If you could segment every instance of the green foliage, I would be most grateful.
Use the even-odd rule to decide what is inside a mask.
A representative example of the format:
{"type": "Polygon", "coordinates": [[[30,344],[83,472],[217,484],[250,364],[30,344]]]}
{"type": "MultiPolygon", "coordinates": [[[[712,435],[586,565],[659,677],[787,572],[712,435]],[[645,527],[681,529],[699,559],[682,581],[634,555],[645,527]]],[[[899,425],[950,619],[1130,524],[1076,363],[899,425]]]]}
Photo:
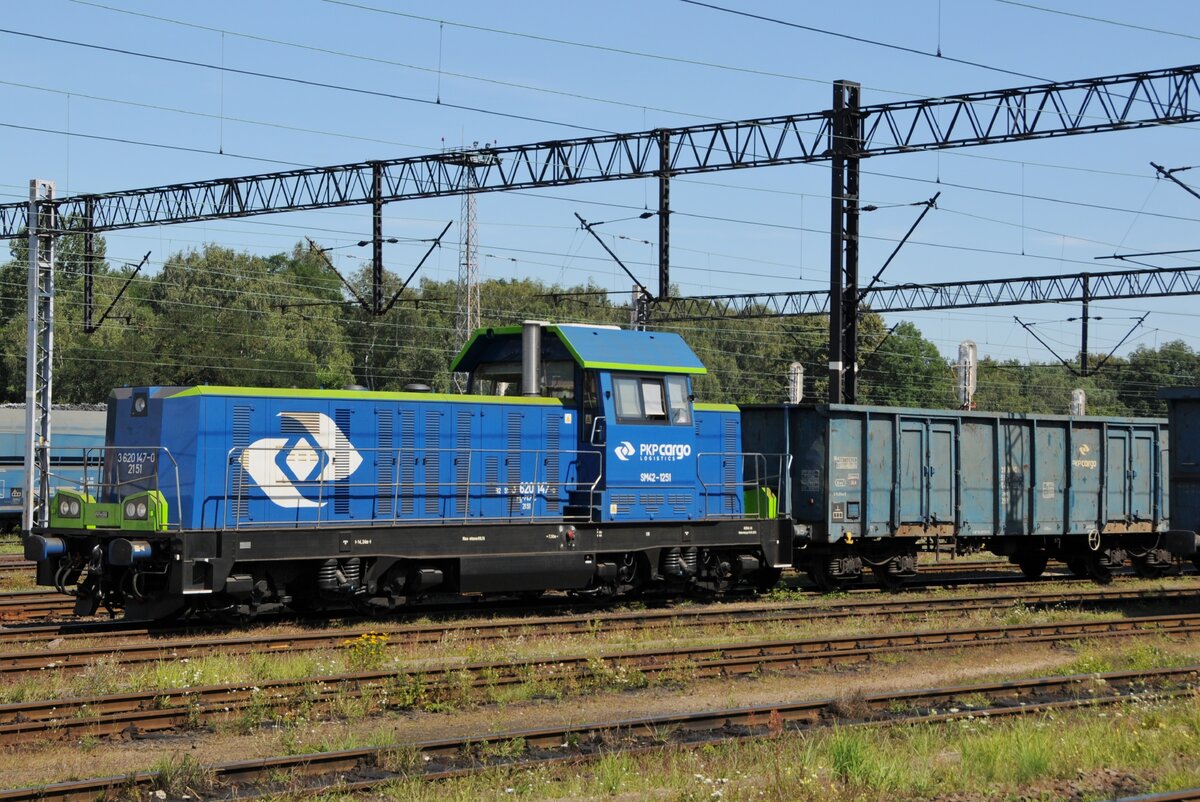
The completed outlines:
{"type": "MultiPolygon", "coordinates": [[[[93,321],[109,314],[97,332],[83,333],[83,236],[72,233],[57,242],[55,389],[60,402],[103,402],[113,386],[202,384],[307,388],[338,387],[351,382],[376,390],[401,390],[414,381],[443,392],[453,389],[449,366],[459,346],[455,323],[456,289],[453,281],[421,280],[401,290],[402,275],[385,273],[382,302],[395,301],[384,315],[375,315],[355,301],[320,253],[298,243],[290,252],[261,257],[212,245],[171,255],[157,272],[147,268],[130,283],[131,266],[112,267],[104,259],[104,238],[96,237],[93,321]]],[[[772,404],[786,399],[788,364],[799,361],[805,368],[805,400],[824,402],[827,388],[828,317],[724,319],[700,306],[696,320],[660,326],[683,336],[709,369],[695,384],[698,401],[772,404]]],[[[1140,347],[1126,358],[1112,358],[1086,379],[1059,365],[980,359],[976,408],[999,412],[1066,414],[1074,388],[1087,391],[1089,415],[1163,415],[1166,407],[1155,397],[1159,387],[1200,384],[1200,356],[1182,341],[1173,341],[1156,348],[1140,347]]],[[[859,398],[864,404],[956,408],[953,367],[912,322],[901,322],[889,332],[882,317],[864,310],[859,321],[859,398]]],[[[596,285],[562,286],[515,278],[484,281],[481,291],[482,325],[510,325],[527,319],[629,325],[631,314],[626,295],[610,295],[596,285]]],[[[0,354],[0,401],[19,401],[24,397],[26,242],[19,237],[11,243],[12,261],[0,266],[0,335],[7,346],[0,354]]],[[[359,297],[372,300],[371,271],[367,267],[347,279],[359,297]]]]}
{"type": "Polygon", "coordinates": [[[860,367],[861,399],[867,403],[892,406],[945,408],[955,406],[954,375],[950,364],[943,358],[935,345],[924,338],[914,324],[906,321],[896,326],[891,335],[881,339],[872,352],[868,352],[860,367]]]}

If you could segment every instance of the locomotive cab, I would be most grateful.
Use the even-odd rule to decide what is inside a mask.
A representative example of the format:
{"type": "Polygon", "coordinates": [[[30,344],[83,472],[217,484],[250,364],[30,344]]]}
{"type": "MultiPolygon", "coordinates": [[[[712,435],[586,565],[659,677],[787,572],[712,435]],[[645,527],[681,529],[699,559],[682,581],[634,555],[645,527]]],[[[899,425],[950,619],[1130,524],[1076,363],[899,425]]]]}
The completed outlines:
{"type": "Polygon", "coordinates": [[[740,434],[735,417],[736,407],[695,405],[690,376],[707,372],[701,362],[677,334],[622,330],[616,327],[557,325],[531,321],[519,326],[480,330],[457,357],[452,369],[470,374],[468,393],[490,395],[550,396],[562,401],[567,422],[576,421],[579,451],[596,457],[578,460],[579,481],[568,503],[568,513],[584,513],[590,521],[655,520],[695,520],[717,513],[737,514],[742,512],[740,434]]]}

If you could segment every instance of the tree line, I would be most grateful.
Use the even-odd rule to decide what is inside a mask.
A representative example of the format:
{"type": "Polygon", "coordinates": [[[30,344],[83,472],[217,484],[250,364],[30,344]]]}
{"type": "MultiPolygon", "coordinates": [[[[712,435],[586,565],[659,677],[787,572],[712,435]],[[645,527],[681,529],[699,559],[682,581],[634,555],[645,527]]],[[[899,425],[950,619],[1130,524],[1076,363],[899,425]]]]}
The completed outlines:
{"type": "MultiPolygon", "coordinates": [[[[107,311],[107,319],[95,333],[84,333],[82,238],[71,234],[60,238],[56,252],[55,400],[64,403],[103,402],[113,387],[129,385],[191,386],[196,384],[329,389],[354,384],[377,390],[398,390],[417,382],[443,392],[452,390],[449,366],[457,351],[455,282],[426,279],[404,290],[387,314],[376,316],[352,300],[320,254],[299,243],[289,252],[260,256],[211,245],[170,255],[155,274],[135,278],[122,293],[133,268],[111,266],[104,258],[103,239],[97,238],[94,321],[107,311]]],[[[1102,371],[1083,379],[1061,364],[1032,364],[982,357],[978,367],[976,407],[984,411],[1066,414],[1073,388],[1086,390],[1089,415],[1162,415],[1166,409],[1156,396],[1159,387],[1200,385],[1200,355],[1180,340],[1154,348],[1140,347],[1124,358],[1111,358],[1102,371]]],[[[657,326],[680,333],[709,369],[696,383],[697,398],[706,401],[768,403],[786,399],[788,363],[799,362],[805,367],[805,399],[821,401],[827,394],[827,317],[714,319],[657,326]]],[[[860,320],[859,399],[867,405],[957,408],[953,366],[911,321],[888,328],[881,316],[865,311],[860,320]]],[[[596,285],[562,286],[526,279],[484,281],[480,291],[483,325],[508,325],[528,319],[630,325],[629,294],[609,294],[596,285]]],[[[0,267],[0,400],[21,402],[25,394],[27,244],[20,237],[11,244],[11,260],[0,267]]],[[[371,298],[369,267],[347,278],[359,297],[371,298]]],[[[386,275],[383,298],[390,299],[400,288],[400,278],[386,275]]]]}

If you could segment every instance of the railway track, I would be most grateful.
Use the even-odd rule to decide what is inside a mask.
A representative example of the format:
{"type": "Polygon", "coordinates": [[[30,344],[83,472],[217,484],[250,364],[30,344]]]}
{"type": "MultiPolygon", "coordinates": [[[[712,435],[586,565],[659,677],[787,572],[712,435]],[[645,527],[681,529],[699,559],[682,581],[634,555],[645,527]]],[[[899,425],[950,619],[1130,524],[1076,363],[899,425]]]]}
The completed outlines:
{"type": "MultiPolygon", "coordinates": [[[[313,794],[335,786],[340,793],[377,788],[380,782],[401,777],[445,778],[478,772],[500,765],[521,767],[583,761],[603,753],[657,751],[673,747],[778,736],[837,724],[884,725],[907,723],[940,723],[968,717],[1000,718],[1119,704],[1135,698],[1173,698],[1193,693],[1200,665],[1181,668],[1057,677],[923,689],[864,696],[847,705],[845,700],[831,699],[703,711],[626,720],[472,735],[466,737],[223,763],[203,768],[204,787],[188,790],[202,795],[247,796],[281,790],[313,794]]],[[[0,802],[90,802],[120,789],[124,794],[149,793],[162,786],[166,780],[151,771],[0,791],[0,802]]],[[[1193,797],[1166,796],[1162,799],[1188,799],[1193,797]]]]}
{"type": "Polygon", "coordinates": [[[563,655],[514,661],[460,662],[395,670],[161,690],[83,698],[55,699],[0,705],[0,745],[88,736],[133,735],[188,726],[234,715],[252,707],[257,712],[382,694],[389,699],[419,696],[436,700],[447,693],[500,688],[534,680],[574,687],[602,686],[619,676],[624,683],[648,681],[664,676],[683,676],[690,680],[741,676],[765,670],[802,669],[818,665],[858,663],[888,655],[956,649],[1164,635],[1190,636],[1200,633],[1200,614],[1152,616],[1105,621],[1080,621],[1030,625],[986,627],[694,646],[595,654],[563,655]]]}
{"type": "MultiPolygon", "coordinates": [[[[59,594],[40,591],[16,591],[0,594],[0,625],[50,618],[74,617],[74,600],[59,594]]],[[[1083,583],[1091,580],[1063,575],[1050,575],[1042,579],[1032,580],[1024,578],[999,578],[973,570],[965,576],[931,574],[925,578],[905,586],[906,591],[939,588],[954,588],[977,585],[987,585],[997,587],[1012,587],[1051,582],[1083,583]]],[[[878,592],[881,588],[877,584],[865,583],[849,591],[853,594],[878,592]]],[[[819,592],[810,587],[802,587],[795,590],[817,594],[819,592]]],[[[429,608],[414,608],[414,614],[425,614],[429,608]]]]}
{"type": "MultiPolygon", "coordinates": [[[[982,563],[962,563],[947,572],[931,573],[919,580],[906,584],[904,590],[951,589],[981,585],[998,588],[1028,586],[1049,582],[1078,584],[1091,583],[1090,579],[1051,573],[1042,578],[1032,579],[1018,576],[998,577],[976,569],[982,563]],[[960,571],[966,575],[957,576],[960,571]]],[[[38,591],[16,591],[0,594],[0,634],[4,625],[55,617],[74,617],[74,600],[57,593],[38,591]]],[[[852,594],[875,593],[882,589],[880,585],[872,582],[866,582],[848,591],[852,594]]],[[[817,589],[810,587],[797,587],[797,591],[818,594],[817,589]]],[[[428,614],[431,608],[414,608],[412,612],[418,615],[428,614]]],[[[1010,569],[1014,567],[1004,562],[992,565],[1010,569]]],[[[1133,574],[1116,574],[1117,579],[1133,574]]],[[[436,606],[432,612],[441,612],[436,606]]],[[[494,603],[500,608],[504,603],[494,603]]]]}
{"type": "Polygon", "coordinates": [[[388,645],[394,648],[459,639],[476,643],[503,640],[525,635],[564,636],[613,631],[623,632],[762,624],[791,624],[871,616],[892,618],[950,612],[1009,609],[1020,603],[1032,609],[1064,605],[1099,607],[1136,603],[1184,602],[1200,599],[1200,587],[1160,590],[1092,590],[1084,592],[1058,591],[1040,594],[993,594],[960,598],[928,598],[917,600],[849,600],[816,608],[805,601],[731,609],[721,604],[697,609],[675,608],[629,612],[600,612],[480,621],[454,621],[425,624],[389,624],[376,621],[349,628],[326,628],[294,633],[229,637],[202,637],[215,631],[210,628],[164,629],[119,629],[121,621],[28,628],[0,632],[0,642],[21,643],[21,649],[0,654],[0,677],[13,678],[29,672],[52,670],[78,672],[101,658],[126,666],[218,654],[291,653],[336,648],[369,632],[388,635],[388,645]],[[106,643],[74,647],[60,643],[93,638],[103,635],[106,643]],[[124,636],[130,640],[114,640],[111,636],[124,636]]]}
{"type": "Polygon", "coordinates": [[[0,594],[0,624],[33,620],[54,615],[73,615],[74,601],[56,592],[32,591],[15,591],[0,594]]]}

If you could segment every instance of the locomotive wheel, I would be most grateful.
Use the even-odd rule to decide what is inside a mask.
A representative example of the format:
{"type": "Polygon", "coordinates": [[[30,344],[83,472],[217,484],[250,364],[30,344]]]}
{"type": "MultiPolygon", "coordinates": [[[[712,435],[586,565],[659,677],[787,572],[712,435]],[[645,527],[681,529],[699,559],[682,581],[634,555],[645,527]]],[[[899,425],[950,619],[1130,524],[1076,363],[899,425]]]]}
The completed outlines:
{"type": "Polygon", "coordinates": [[[1101,562],[1102,552],[1088,552],[1084,557],[1084,565],[1086,569],[1086,575],[1098,584],[1108,584],[1112,582],[1113,578],[1110,568],[1101,562]]]}
{"type": "Polygon", "coordinates": [[[1043,552],[1023,553],[1017,557],[1016,562],[1022,573],[1028,579],[1038,579],[1043,575],[1047,566],[1048,559],[1048,555],[1043,552]]]}
{"type": "Polygon", "coordinates": [[[755,580],[754,585],[757,592],[762,593],[770,592],[778,583],[783,570],[779,568],[762,568],[754,574],[755,580]]]}
{"type": "Polygon", "coordinates": [[[619,587],[624,588],[623,595],[627,598],[633,598],[639,596],[645,588],[645,578],[648,572],[638,555],[631,553],[627,553],[622,558],[620,565],[617,579],[619,587]]]}

